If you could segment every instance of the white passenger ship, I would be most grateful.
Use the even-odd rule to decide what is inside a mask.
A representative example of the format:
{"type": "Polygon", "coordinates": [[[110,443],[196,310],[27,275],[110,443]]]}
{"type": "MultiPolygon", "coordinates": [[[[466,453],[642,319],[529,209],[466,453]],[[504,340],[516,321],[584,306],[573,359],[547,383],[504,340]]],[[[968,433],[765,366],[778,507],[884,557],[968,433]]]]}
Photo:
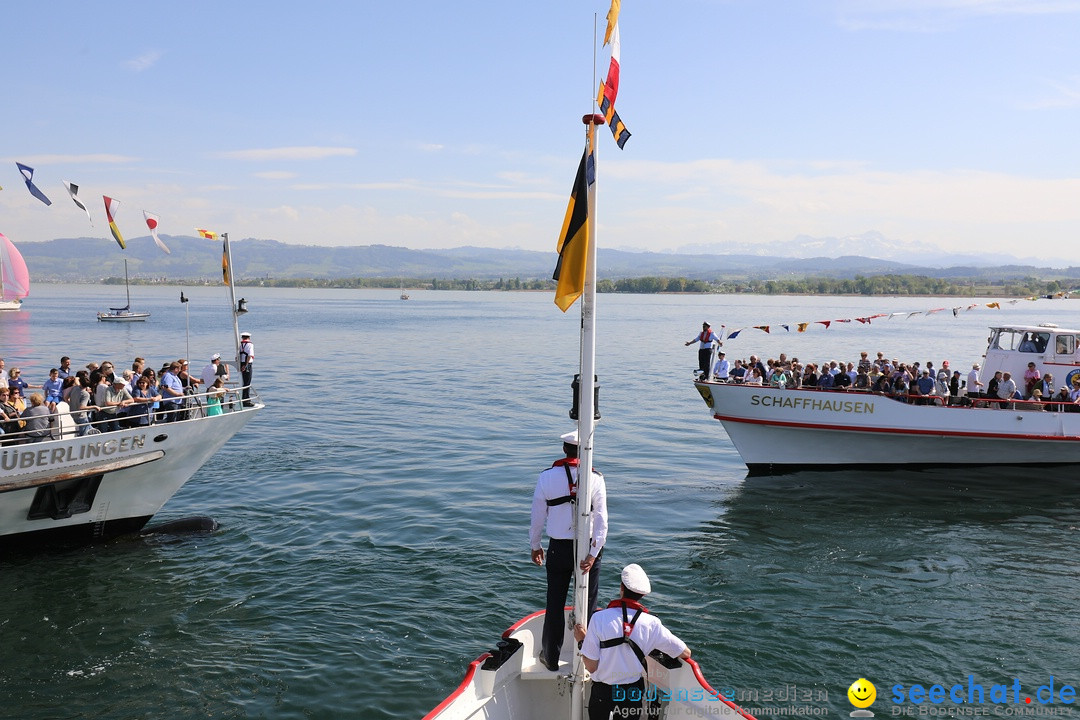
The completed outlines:
{"type": "Polygon", "coordinates": [[[198,407],[199,396],[189,396],[191,419],[79,436],[69,415],[63,411],[50,416],[51,430],[48,439],[28,443],[18,432],[0,436],[0,549],[94,542],[137,531],[232,437],[242,429],[264,405],[253,396],[251,407],[243,407],[238,399],[220,415],[206,417],[198,407]]]}
{"type": "MultiPolygon", "coordinates": [[[[730,383],[700,378],[694,382],[714,418],[720,421],[751,474],[773,474],[813,468],[907,468],[1016,465],[1080,465],[1080,404],[1049,401],[1018,401],[1007,403],[973,395],[966,401],[935,399],[925,404],[863,391],[808,388],[791,389],[730,383]]],[[[1056,391],[1080,375],[1080,330],[1047,325],[1006,325],[992,327],[979,378],[985,387],[997,371],[1010,372],[1020,389],[1029,363],[1033,361],[1041,374],[1051,373],[1056,391]]]]}

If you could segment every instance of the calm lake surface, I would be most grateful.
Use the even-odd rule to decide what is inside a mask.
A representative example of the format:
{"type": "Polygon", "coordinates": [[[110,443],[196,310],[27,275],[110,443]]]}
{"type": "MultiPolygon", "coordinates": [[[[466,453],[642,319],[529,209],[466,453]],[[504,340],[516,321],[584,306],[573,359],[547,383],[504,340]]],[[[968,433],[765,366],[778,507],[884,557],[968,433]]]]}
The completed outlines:
{"type": "MultiPolygon", "coordinates": [[[[577,364],[579,310],[559,313],[549,294],[414,292],[407,303],[394,291],[243,290],[258,360],[255,381],[268,408],[175,495],[153,522],[204,514],[223,526],[210,536],[127,539],[85,549],[0,558],[0,716],[16,718],[419,718],[457,686],[469,661],[494,644],[503,628],[543,605],[544,571],[530,565],[526,526],[536,474],[558,456],[577,364]]],[[[890,715],[892,685],[980,683],[1080,685],[1080,482],[1075,471],[806,473],[776,478],[747,478],[744,465],[690,383],[697,349],[683,346],[705,319],[717,326],[772,325],[772,333],[750,330],[724,344],[730,357],[787,353],[804,361],[855,360],[861,350],[968,370],[982,355],[988,326],[999,322],[1080,325],[1076,301],[1039,301],[986,309],[984,299],[647,296],[603,296],[598,301],[598,372],[602,386],[595,463],[607,476],[611,529],[601,581],[601,598],[615,597],[622,564],[641,562],[654,582],[648,606],[689,643],[711,684],[751,707],[793,705],[759,700],[793,687],[825,716],[848,716],[847,686],[861,676],[878,686],[877,717],[890,715]],[[777,325],[938,308],[942,313],[786,333],[777,325]]],[[[122,302],[122,287],[38,285],[22,312],[0,315],[0,356],[38,385],[64,353],[78,366],[108,358],[122,367],[141,354],[153,365],[185,355],[198,371],[213,352],[235,353],[223,288],[184,288],[191,302],[181,306],[178,288],[133,288],[133,307],[154,313],[148,323],[117,326],[96,323],[94,312],[122,302]]]]}

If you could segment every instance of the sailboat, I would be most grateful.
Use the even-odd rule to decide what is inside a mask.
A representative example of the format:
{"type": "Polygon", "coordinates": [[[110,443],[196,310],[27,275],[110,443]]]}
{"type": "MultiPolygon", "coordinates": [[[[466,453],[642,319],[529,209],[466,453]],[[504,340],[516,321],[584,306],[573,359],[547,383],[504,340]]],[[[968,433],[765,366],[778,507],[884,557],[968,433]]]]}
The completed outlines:
{"type": "Polygon", "coordinates": [[[119,308],[110,308],[110,312],[98,312],[97,319],[104,322],[129,322],[144,321],[150,317],[150,313],[141,311],[130,311],[130,294],[127,258],[124,259],[125,271],[125,284],[127,304],[123,307],[119,308]]]}
{"type": "MultiPolygon", "coordinates": [[[[509,626],[492,650],[483,653],[469,665],[463,680],[453,692],[425,716],[425,720],[549,720],[556,717],[577,720],[587,716],[586,705],[592,682],[576,643],[570,637],[563,644],[555,671],[539,662],[545,612],[540,609],[509,626]]],[[[556,303],[564,312],[581,296],[580,378],[595,378],[595,309],[596,287],[595,195],[595,128],[607,122],[603,115],[589,114],[581,118],[588,128],[587,141],[563,229],[557,278],[556,303]]],[[[645,693],[641,693],[648,717],[723,717],[732,720],[755,720],[751,715],[708,685],[695,659],[677,659],[656,650],[644,658],[645,693]]],[[[595,421],[595,394],[579,383],[577,412],[579,446],[576,497],[590,499],[595,421]]],[[[588,616],[588,574],[577,569],[574,574],[574,606],[565,608],[568,627],[588,616]]],[[[588,547],[592,533],[591,510],[586,502],[575,509],[575,548],[588,547]]]]}
{"type": "Polygon", "coordinates": [[[28,296],[30,284],[27,267],[21,255],[13,243],[4,235],[0,233],[0,311],[18,311],[21,307],[22,299],[28,296]]]}
{"type": "Polygon", "coordinates": [[[400,297],[401,300],[409,300],[410,296],[404,291],[404,285],[403,280],[401,280],[400,297]]]}

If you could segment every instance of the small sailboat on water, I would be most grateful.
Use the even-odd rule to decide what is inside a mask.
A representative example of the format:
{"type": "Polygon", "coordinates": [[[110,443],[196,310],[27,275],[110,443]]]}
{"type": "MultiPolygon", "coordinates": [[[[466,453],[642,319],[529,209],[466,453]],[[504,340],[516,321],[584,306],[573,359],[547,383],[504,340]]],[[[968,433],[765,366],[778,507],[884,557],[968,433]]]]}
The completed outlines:
{"type": "Polygon", "coordinates": [[[13,243],[4,235],[0,233],[0,311],[18,311],[21,307],[22,299],[29,295],[29,275],[27,267],[21,255],[13,243]]]}
{"type": "Polygon", "coordinates": [[[403,279],[401,280],[400,297],[401,300],[409,300],[411,296],[405,292],[403,279]]]}
{"type": "Polygon", "coordinates": [[[108,312],[100,312],[96,315],[98,320],[104,322],[129,322],[144,321],[150,317],[150,313],[143,311],[133,311],[129,308],[131,306],[127,258],[124,259],[125,273],[126,305],[120,308],[110,308],[108,312]]]}

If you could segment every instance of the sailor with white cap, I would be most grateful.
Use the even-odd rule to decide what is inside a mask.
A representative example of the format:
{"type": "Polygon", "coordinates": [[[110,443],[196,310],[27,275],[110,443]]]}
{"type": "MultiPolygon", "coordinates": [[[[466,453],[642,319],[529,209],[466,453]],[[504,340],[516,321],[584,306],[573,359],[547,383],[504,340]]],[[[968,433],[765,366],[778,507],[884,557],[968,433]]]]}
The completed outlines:
{"type": "Polygon", "coordinates": [[[219,377],[226,383],[229,378],[229,372],[227,363],[220,362],[221,356],[219,353],[214,353],[211,357],[210,362],[201,370],[201,381],[204,387],[208,390],[219,377]]]}
{"type": "Polygon", "coordinates": [[[546,613],[543,629],[540,662],[551,670],[557,670],[566,626],[564,610],[576,560],[582,571],[589,572],[588,608],[590,618],[596,606],[602,553],[607,534],[606,484],[603,475],[594,469],[590,485],[592,529],[590,547],[579,549],[580,558],[574,557],[575,517],[578,463],[578,433],[574,431],[561,436],[565,456],[539,475],[532,502],[530,536],[531,558],[536,565],[546,565],[547,587],[546,613]],[[545,525],[549,539],[547,554],[542,547],[542,535],[545,525]]]}
{"type": "Polygon", "coordinates": [[[238,360],[238,364],[242,375],[242,383],[243,387],[242,394],[243,405],[249,408],[252,404],[249,400],[249,392],[252,381],[254,353],[253,342],[252,344],[250,332],[243,332],[241,338],[238,360]]]}
{"type": "Polygon", "coordinates": [[[708,322],[703,322],[702,327],[702,331],[685,343],[686,347],[696,342],[700,343],[699,344],[698,358],[699,362],[699,371],[703,374],[707,375],[714,342],[721,346],[723,344],[718,336],[712,331],[711,326],[708,322]]]}
{"type": "Polygon", "coordinates": [[[645,657],[657,648],[671,657],[689,659],[691,652],[684,642],[664,627],[663,623],[640,604],[640,600],[651,591],[651,584],[644,570],[636,563],[623,568],[621,575],[620,598],[611,602],[607,608],[594,614],[587,629],[578,623],[574,630],[575,637],[580,644],[584,663],[592,678],[592,690],[589,703],[589,720],[606,720],[610,717],[639,717],[644,689],[643,675],[647,672],[645,657]]]}

